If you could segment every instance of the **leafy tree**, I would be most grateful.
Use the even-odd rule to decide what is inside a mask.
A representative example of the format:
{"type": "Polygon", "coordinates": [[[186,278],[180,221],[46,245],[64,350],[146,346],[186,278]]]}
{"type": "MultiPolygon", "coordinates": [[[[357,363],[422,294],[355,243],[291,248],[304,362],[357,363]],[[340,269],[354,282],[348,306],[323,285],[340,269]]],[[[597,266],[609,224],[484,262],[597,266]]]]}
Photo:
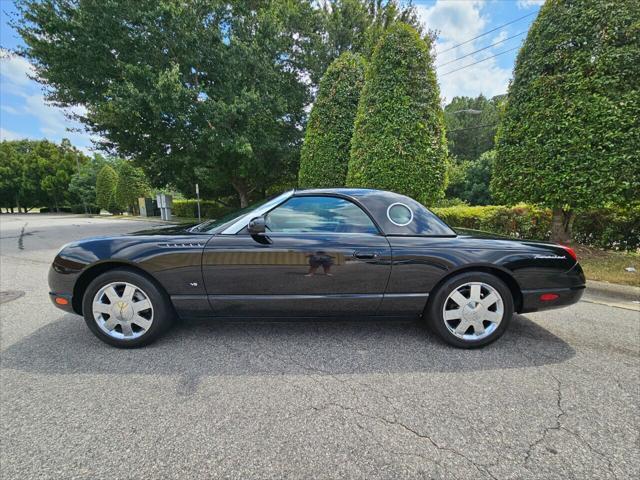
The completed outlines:
{"type": "Polygon", "coordinates": [[[69,187],[69,192],[75,202],[84,205],[88,211],[92,211],[96,209],[96,188],[97,176],[100,170],[107,164],[107,160],[99,154],[95,154],[92,158],[87,161],[84,165],[81,165],[80,169],[72,175],[69,187]]]}
{"type": "Polygon", "coordinates": [[[414,29],[407,25],[399,23],[389,28],[377,46],[366,72],[366,81],[361,96],[356,119],[347,181],[347,185],[387,189],[410,195],[425,203],[430,203],[441,196],[445,185],[446,169],[445,160],[447,153],[440,97],[428,41],[422,40],[414,29]]]}
{"type": "Polygon", "coordinates": [[[304,187],[337,187],[345,185],[354,122],[361,90],[364,83],[364,62],[361,56],[345,52],[329,66],[320,83],[320,90],[311,112],[301,155],[299,177],[299,186],[304,187]]]}
{"type": "Polygon", "coordinates": [[[491,204],[492,199],[489,186],[491,177],[492,164],[495,158],[495,151],[491,150],[484,153],[476,160],[458,160],[454,159],[449,174],[449,182],[446,192],[448,198],[457,198],[471,205],[487,205],[491,204]]]}
{"type": "Polygon", "coordinates": [[[96,204],[99,208],[114,212],[120,211],[115,200],[115,191],[118,180],[118,175],[116,171],[112,166],[107,164],[98,172],[96,183],[96,204]]]}
{"type": "Polygon", "coordinates": [[[385,30],[391,25],[397,22],[403,22],[412,26],[421,33],[422,28],[414,6],[409,2],[403,2],[395,0],[323,0],[320,4],[323,22],[323,41],[318,50],[313,52],[315,60],[319,68],[312,69],[312,77],[317,75],[316,80],[322,75],[332,61],[343,53],[348,51],[361,54],[368,59],[385,30]]]}
{"type": "Polygon", "coordinates": [[[263,190],[287,174],[296,173],[305,116],[304,107],[310,100],[310,85],[304,80],[310,42],[320,36],[322,23],[318,12],[308,0],[277,0],[266,2],[203,0],[196,2],[157,0],[95,2],[23,0],[19,2],[21,15],[16,25],[27,46],[21,53],[35,63],[37,79],[49,86],[49,99],[61,105],[84,105],[88,112],[81,119],[89,129],[105,139],[103,145],[125,156],[135,158],[156,186],[173,184],[183,191],[191,191],[197,177],[205,195],[228,193],[231,185],[244,206],[253,192],[263,190]]]}
{"type": "Polygon", "coordinates": [[[16,142],[2,141],[0,144],[0,207],[6,208],[13,212],[14,207],[19,207],[20,203],[22,172],[22,168],[16,148],[16,142]]]}
{"type": "Polygon", "coordinates": [[[70,197],[68,187],[72,175],[79,165],[84,164],[88,158],[72,146],[68,140],[64,139],[60,145],[45,140],[37,141],[22,140],[18,141],[4,141],[0,150],[0,171],[3,175],[0,181],[0,195],[2,199],[3,206],[10,208],[14,206],[27,210],[36,206],[49,206],[53,209],[57,209],[67,203],[70,197]]]}
{"type": "Polygon", "coordinates": [[[128,161],[125,160],[120,163],[117,174],[118,178],[115,189],[114,194],[115,203],[123,210],[127,210],[134,213],[138,211],[138,198],[146,196],[149,191],[149,187],[146,178],[142,169],[135,167],[128,161]]]}
{"type": "Polygon", "coordinates": [[[499,128],[497,139],[497,154],[491,186],[498,200],[513,203],[522,201],[538,203],[553,208],[552,236],[555,241],[567,242],[571,237],[571,227],[576,211],[611,204],[622,205],[639,201],[640,183],[640,129],[638,125],[640,109],[640,10],[635,0],[588,0],[580,2],[561,0],[548,0],[539,13],[517,58],[513,82],[510,87],[504,117],[499,128]]]}
{"type": "Polygon", "coordinates": [[[493,149],[495,136],[499,119],[499,109],[504,100],[504,96],[498,96],[488,99],[480,94],[477,98],[467,97],[454,97],[450,103],[443,108],[447,134],[448,150],[450,155],[460,160],[476,160],[485,152],[493,149]]]}

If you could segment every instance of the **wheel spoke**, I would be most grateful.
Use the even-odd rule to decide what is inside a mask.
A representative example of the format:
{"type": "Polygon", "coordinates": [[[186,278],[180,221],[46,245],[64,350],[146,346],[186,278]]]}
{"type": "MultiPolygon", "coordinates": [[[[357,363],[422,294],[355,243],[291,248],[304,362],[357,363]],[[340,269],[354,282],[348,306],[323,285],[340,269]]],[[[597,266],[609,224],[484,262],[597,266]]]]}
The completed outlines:
{"type": "Polygon", "coordinates": [[[483,323],[480,321],[473,323],[474,329],[475,336],[476,335],[481,335],[485,333],[485,329],[483,323]]]}
{"type": "Polygon", "coordinates": [[[130,323],[126,322],[123,322],[121,323],[122,333],[125,337],[134,335],[133,334],[133,331],[131,326],[130,323]]]}
{"type": "Polygon", "coordinates": [[[470,326],[469,322],[462,320],[457,326],[455,329],[455,333],[459,335],[464,335],[464,334],[470,326]]]}
{"type": "Polygon", "coordinates": [[[478,284],[472,284],[470,290],[470,299],[476,302],[480,302],[481,300],[480,295],[481,297],[481,286],[478,284]]]}
{"type": "Polygon", "coordinates": [[[97,302],[93,304],[93,311],[95,312],[107,314],[111,312],[112,305],[106,304],[99,302],[97,302]]]}
{"type": "Polygon", "coordinates": [[[451,310],[446,310],[444,313],[444,318],[446,321],[460,319],[462,314],[462,309],[455,309],[451,310]]]}
{"type": "Polygon", "coordinates": [[[113,286],[111,286],[105,290],[105,294],[113,306],[116,302],[120,300],[120,298],[115,289],[113,286]]]}
{"type": "Polygon", "coordinates": [[[111,317],[105,321],[104,326],[107,330],[112,331],[119,323],[119,322],[114,316],[111,317]]]}
{"type": "Polygon", "coordinates": [[[486,308],[488,308],[497,302],[498,300],[497,296],[493,293],[491,293],[482,299],[480,303],[486,308]]]}
{"type": "Polygon", "coordinates": [[[450,298],[457,304],[461,307],[465,306],[469,301],[470,300],[463,296],[460,292],[456,290],[456,291],[451,294],[450,298]]]}
{"type": "Polygon", "coordinates": [[[135,293],[135,288],[131,285],[127,284],[125,287],[122,298],[123,300],[131,302],[135,293]]]}
{"type": "Polygon", "coordinates": [[[500,321],[501,319],[501,314],[491,311],[487,311],[485,315],[486,320],[493,322],[491,323],[496,323],[500,321]]]}
{"type": "Polygon", "coordinates": [[[151,326],[152,322],[149,320],[139,315],[137,315],[133,318],[132,322],[140,327],[145,330],[148,330],[151,326]]]}
{"type": "Polygon", "coordinates": [[[151,308],[151,304],[149,300],[145,299],[138,302],[133,303],[132,306],[134,312],[138,313],[147,309],[151,308]]]}

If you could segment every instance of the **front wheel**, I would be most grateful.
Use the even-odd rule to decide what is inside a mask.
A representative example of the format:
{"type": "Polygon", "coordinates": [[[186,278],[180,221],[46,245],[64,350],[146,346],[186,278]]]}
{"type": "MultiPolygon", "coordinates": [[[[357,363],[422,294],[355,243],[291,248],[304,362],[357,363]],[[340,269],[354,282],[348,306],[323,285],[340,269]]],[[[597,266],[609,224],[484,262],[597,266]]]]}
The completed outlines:
{"type": "Polygon", "coordinates": [[[85,292],[83,300],[83,314],[88,327],[99,339],[111,345],[122,348],[131,348],[145,345],[155,340],[171,323],[173,311],[165,294],[151,281],[142,275],[129,269],[119,268],[101,274],[91,282],[85,292]]]}
{"type": "Polygon", "coordinates": [[[498,339],[505,331],[512,318],[514,309],[512,296],[510,291],[503,281],[493,275],[482,272],[468,272],[453,277],[440,286],[429,301],[427,309],[427,321],[431,329],[446,342],[460,348],[477,348],[488,344],[498,339]]]}

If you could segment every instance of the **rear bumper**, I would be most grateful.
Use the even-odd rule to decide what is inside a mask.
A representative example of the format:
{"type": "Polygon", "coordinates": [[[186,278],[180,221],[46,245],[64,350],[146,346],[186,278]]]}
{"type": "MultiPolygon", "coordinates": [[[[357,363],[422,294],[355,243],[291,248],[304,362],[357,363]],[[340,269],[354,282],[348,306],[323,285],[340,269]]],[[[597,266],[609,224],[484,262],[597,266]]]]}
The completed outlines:
{"type": "Polygon", "coordinates": [[[522,307],[519,313],[526,313],[565,307],[577,303],[581,298],[586,288],[585,284],[577,287],[548,289],[522,290],[522,307]],[[542,300],[541,297],[546,294],[556,294],[558,297],[552,300],[542,300]]]}

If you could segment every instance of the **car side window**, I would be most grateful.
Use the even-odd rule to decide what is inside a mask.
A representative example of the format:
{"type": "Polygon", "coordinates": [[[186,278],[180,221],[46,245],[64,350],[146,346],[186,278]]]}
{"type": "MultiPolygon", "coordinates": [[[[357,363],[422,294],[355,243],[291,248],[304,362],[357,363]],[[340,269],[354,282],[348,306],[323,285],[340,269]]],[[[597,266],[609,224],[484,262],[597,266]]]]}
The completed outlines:
{"type": "Polygon", "coordinates": [[[268,213],[265,218],[267,231],[271,232],[292,233],[362,233],[377,234],[378,230],[368,215],[359,207],[350,201],[336,197],[320,196],[301,196],[292,198],[268,213]]]}

